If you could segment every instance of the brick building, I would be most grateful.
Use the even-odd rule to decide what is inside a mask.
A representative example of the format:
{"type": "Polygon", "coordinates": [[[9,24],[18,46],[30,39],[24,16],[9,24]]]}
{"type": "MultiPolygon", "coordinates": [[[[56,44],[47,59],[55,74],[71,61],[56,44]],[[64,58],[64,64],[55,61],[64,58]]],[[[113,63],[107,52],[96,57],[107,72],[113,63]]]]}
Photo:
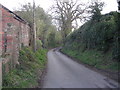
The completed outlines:
{"type": "Polygon", "coordinates": [[[18,64],[19,64],[18,59],[19,55],[19,51],[21,48],[21,46],[28,46],[29,44],[29,36],[30,28],[27,22],[23,19],[17,15],[13,12],[8,9],[2,5],[0,3],[0,59],[2,56],[3,60],[2,62],[3,64],[3,68],[4,72],[8,72],[10,69],[15,67],[17,63],[18,64]]]}

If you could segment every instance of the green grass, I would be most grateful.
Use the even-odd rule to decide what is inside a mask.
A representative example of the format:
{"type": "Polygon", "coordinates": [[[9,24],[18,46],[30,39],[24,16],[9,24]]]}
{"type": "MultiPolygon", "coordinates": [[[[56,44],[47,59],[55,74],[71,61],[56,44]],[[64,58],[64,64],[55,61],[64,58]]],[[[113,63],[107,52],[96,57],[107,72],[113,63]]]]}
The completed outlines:
{"type": "Polygon", "coordinates": [[[74,50],[72,46],[71,49],[67,48],[63,48],[62,51],[63,52],[68,55],[74,58],[75,58],[85,64],[87,64],[95,67],[101,69],[109,70],[113,71],[117,71],[120,70],[120,63],[113,60],[112,59],[112,55],[110,54],[112,54],[109,50],[107,53],[103,53],[94,49],[82,51],[82,49],[75,49],[74,47],[74,50]]]}
{"type": "Polygon", "coordinates": [[[38,86],[38,80],[40,77],[40,75],[45,66],[47,60],[46,57],[47,50],[43,49],[41,49],[35,52],[36,53],[32,52],[33,51],[29,48],[25,47],[20,51],[20,54],[19,59],[20,65],[17,66],[17,68],[9,72],[8,74],[4,75],[3,80],[3,88],[33,88],[38,86]]]}

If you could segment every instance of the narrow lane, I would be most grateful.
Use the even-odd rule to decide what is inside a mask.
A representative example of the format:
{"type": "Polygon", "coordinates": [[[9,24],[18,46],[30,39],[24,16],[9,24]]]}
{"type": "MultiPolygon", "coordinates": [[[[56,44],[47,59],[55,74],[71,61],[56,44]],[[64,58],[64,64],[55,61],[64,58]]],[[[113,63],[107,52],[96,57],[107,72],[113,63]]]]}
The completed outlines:
{"type": "Polygon", "coordinates": [[[117,82],[114,81],[94,71],[80,64],[79,64],[76,62],[72,60],[58,51],[50,50],[48,53],[48,67],[46,75],[44,79],[43,88],[114,88],[118,87],[118,86],[117,82]]]}

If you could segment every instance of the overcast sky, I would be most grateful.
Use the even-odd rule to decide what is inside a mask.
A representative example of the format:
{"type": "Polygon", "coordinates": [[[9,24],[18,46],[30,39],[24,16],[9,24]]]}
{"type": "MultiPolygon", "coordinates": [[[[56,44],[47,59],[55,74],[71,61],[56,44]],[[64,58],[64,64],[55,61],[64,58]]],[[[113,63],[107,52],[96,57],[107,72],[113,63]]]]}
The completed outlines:
{"type": "MultiPolygon", "coordinates": [[[[24,4],[28,2],[31,2],[31,4],[33,0],[4,0],[0,0],[0,3],[9,9],[12,10],[16,8],[20,7],[20,4],[24,4]]],[[[104,1],[106,5],[104,8],[105,9],[101,12],[104,14],[105,13],[109,13],[111,11],[117,11],[117,5],[118,7],[117,2],[117,0],[102,0],[100,1],[104,1]]],[[[53,0],[34,0],[35,1],[37,5],[40,5],[46,12],[53,3],[53,0]]],[[[88,1],[86,0],[82,0],[83,1],[88,1]]],[[[77,0],[79,1],[81,1],[79,0],[77,0]]]]}

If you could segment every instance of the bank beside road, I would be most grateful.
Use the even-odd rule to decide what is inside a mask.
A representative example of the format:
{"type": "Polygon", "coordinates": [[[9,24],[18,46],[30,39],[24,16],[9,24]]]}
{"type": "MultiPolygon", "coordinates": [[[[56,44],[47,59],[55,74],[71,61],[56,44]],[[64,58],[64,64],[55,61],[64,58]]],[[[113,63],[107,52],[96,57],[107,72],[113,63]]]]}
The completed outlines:
{"type": "Polygon", "coordinates": [[[21,63],[14,69],[9,72],[10,73],[4,74],[3,81],[3,88],[37,88],[41,87],[41,82],[40,84],[41,77],[43,73],[47,60],[46,54],[47,52],[47,50],[41,48],[35,52],[34,53],[30,47],[23,47],[21,51],[20,49],[19,63],[21,63]]]}
{"type": "Polygon", "coordinates": [[[120,16],[118,12],[112,11],[114,12],[112,12],[102,15],[101,14],[99,18],[92,16],[95,17],[89,20],[89,21],[85,23],[80,27],[69,35],[67,37],[64,43],[63,47],[61,51],[65,54],[71,57],[76,60],[76,61],[85,65],[89,67],[95,68],[107,75],[109,77],[119,82],[120,82],[119,78],[120,78],[120,46],[119,40],[118,42],[119,36],[118,31],[120,30],[119,25],[120,27],[120,16]]]}

